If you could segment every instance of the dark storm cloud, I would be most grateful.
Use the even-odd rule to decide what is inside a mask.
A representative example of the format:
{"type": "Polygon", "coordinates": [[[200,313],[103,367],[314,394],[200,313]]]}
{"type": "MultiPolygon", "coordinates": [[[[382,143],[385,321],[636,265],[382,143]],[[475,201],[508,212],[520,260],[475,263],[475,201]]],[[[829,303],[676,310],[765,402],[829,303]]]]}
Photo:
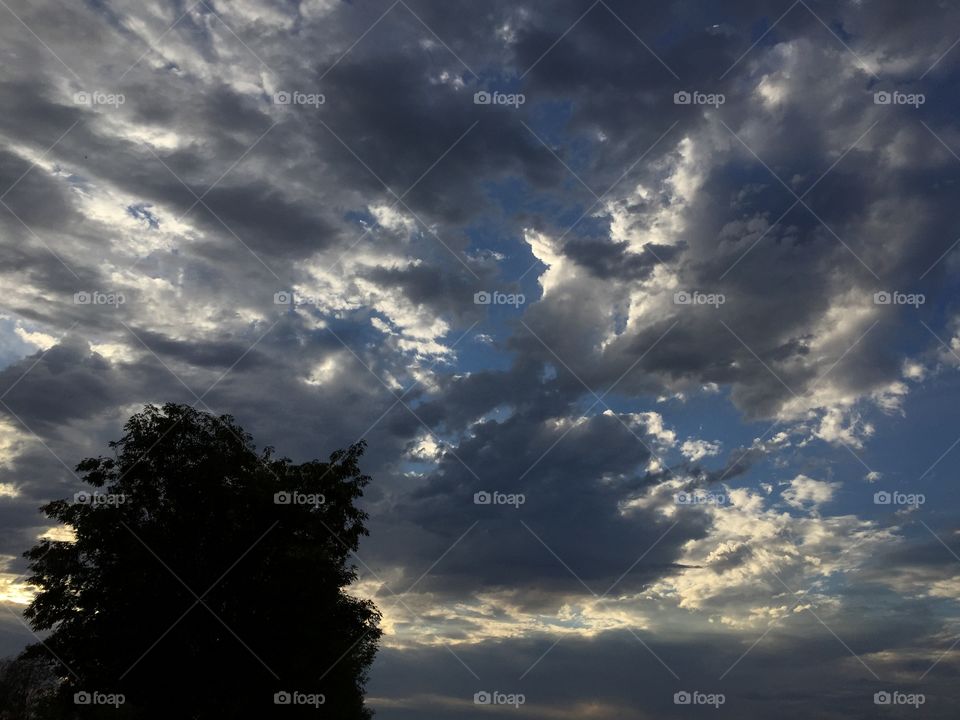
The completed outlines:
{"type": "Polygon", "coordinates": [[[960,577],[960,564],[950,547],[957,535],[956,523],[952,521],[936,521],[932,518],[920,518],[919,523],[914,517],[908,516],[901,518],[910,531],[909,541],[892,551],[876,559],[862,570],[863,581],[877,586],[890,588],[909,596],[923,598],[930,612],[937,603],[948,602],[952,599],[954,587],[960,577]]]}
{"type": "MultiPolygon", "coordinates": [[[[15,154],[5,151],[2,155],[2,163],[0,173],[0,181],[7,193],[4,197],[4,201],[15,209],[19,208],[17,215],[27,226],[41,231],[60,230],[67,223],[80,221],[82,218],[72,205],[61,184],[55,182],[47,176],[39,173],[30,173],[31,164],[15,154]],[[34,199],[32,204],[17,204],[17,198],[34,199]]],[[[10,222],[11,229],[15,229],[16,221],[5,208],[4,222],[10,222]]],[[[29,238],[29,230],[21,225],[20,230],[25,239],[29,238]]]]}
{"type": "MultiPolygon", "coordinates": [[[[633,37],[608,49],[616,31],[628,33],[614,16],[599,5],[591,10],[556,50],[547,54],[526,80],[532,97],[537,87],[556,96],[577,98],[571,105],[567,149],[582,141],[592,150],[567,161],[588,186],[601,192],[617,177],[609,168],[627,168],[674,120],[676,137],[690,136],[708,145],[703,190],[686,213],[688,224],[680,239],[690,250],[675,263],[685,285],[726,293],[725,321],[744,335],[745,343],[801,393],[822,369],[789,362],[798,356],[778,355],[811,331],[840,292],[857,286],[866,302],[877,287],[906,287],[937,296],[940,277],[919,278],[938,254],[952,218],[939,194],[946,191],[954,167],[946,153],[916,119],[873,104],[872,93],[878,83],[808,10],[798,5],[767,39],[797,44],[805,64],[783,79],[790,96],[776,108],[764,109],[755,85],[791,56],[778,56],[763,45],[733,74],[717,78],[749,45],[738,29],[764,12],[743,3],[715,21],[738,32],[719,32],[706,21],[669,41],[656,32],[661,23],[677,23],[680,19],[662,8],[653,13],[616,5],[622,20],[643,27],[652,47],[683,78],[679,82],[633,37]],[[705,113],[671,102],[672,93],[683,88],[725,93],[726,102],[718,111],[705,113]],[[837,160],[838,164],[804,199],[830,228],[799,204],[752,251],[744,253],[796,199],[765,166],[785,179],[800,196],[837,160]],[[727,229],[760,218],[760,230],[730,245],[727,229]],[[911,139],[910,160],[891,164],[891,145],[911,139]],[[895,214],[903,197],[916,208],[908,220],[895,214]],[[755,125],[758,110],[777,130],[764,132],[755,125]],[[586,134],[600,129],[609,139],[603,143],[584,139],[586,134]],[[743,185],[761,190],[731,203],[743,185]],[[850,149],[875,121],[861,148],[850,149]],[[925,184],[917,184],[917,172],[924,172],[925,184]]],[[[643,366],[651,372],[685,376],[693,381],[736,382],[735,400],[751,416],[771,415],[791,395],[777,379],[764,377],[751,353],[713,318],[704,318],[684,337],[682,324],[670,342],[653,352],[643,366]],[[750,369],[739,374],[722,368],[732,358],[750,369]]],[[[854,351],[836,377],[858,394],[896,378],[897,359],[890,332],[882,330],[854,351]]],[[[638,277],[634,262],[606,262],[616,245],[568,240],[563,253],[608,277],[615,270],[626,284],[638,277]]],[[[890,34],[877,32],[871,12],[815,4],[810,7],[842,27],[869,24],[873,31],[857,49],[862,53],[902,53],[906,47],[895,39],[896,50],[886,50],[890,34]]],[[[520,37],[518,52],[532,65],[550,32],[538,26],[520,37]]],[[[615,358],[620,344],[629,343],[632,356],[658,336],[656,327],[639,339],[623,338],[607,350],[615,358]]],[[[570,307],[555,310],[557,335],[544,328],[546,343],[556,348],[561,325],[567,330],[570,307]]],[[[599,359],[590,352],[567,360],[586,378],[599,359]]],[[[649,161],[633,171],[630,181],[657,177],[649,161]]],[[[932,98],[940,82],[931,77],[926,84],[932,98]]],[[[611,380],[626,363],[609,363],[611,380]]],[[[573,229],[574,238],[587,224],[582,223],[573,229]]],[[[570,232],[558,224],[556,234],[570,232]]]]}
{"type": "MultiPolygon", "coordinates": [[[[629,497],[634,485],[630,478],[639,474],[651,455],[642,442],[653,443],[642,424],[629,429],[612,415],[602,415],[574,426],[519,412],[501,423],[491,421],[472,426],[472,437],[459,444],[454,457],[446,456],[424,486],[412,493],[402,508],[402,515],[414,519],[423,529],[443,538],[455,537],[476,521],[476,532],[463,539],[461,548],[425,583],[436,592],[491,586],[525,586],[581,591],[578,581],[552,554],[559,556],[599,595],[649,549],[671,524],[653,514],[623,515],[618,504],[629,497]],[[524,494],[526,500],[520,507],[475,505],[474,494],[481,491],[524,494]]],[[[624,588],[635,587],[668,570],[680,544],[706,530],[699,518],[689,517],[623,581],[624,588]]]]}
{"type": "Polygon", "coordinates": [[[45,353],[40,352],[4,369],[0,375],[0,383],[4,389],[4,403],[30,425],[35,424],[42,426],[37,430],[50,429],[59,424],[79,418],[85,418],[112,407],[121,401],[122,393],[116,391],[115,384],[117,375],[111,364],[101,357],[91,353],[86,342],[75,336],[64,339],[45,353]]]}
{"type": "MultiPolygon", "coordinates": [[[[279,55],[267,61],[284,83],[309,89],[321,83],[330,101],[312,117],[310,112],[275,112],[262,97],[243,96],[223,82],[204,89],[204,102],[196,102],[197,79],[187,84],[171,73],[153,79],[139,67],[128,77],[131,101],[121,110],[140,120],[162,118],[155,98],[168,97],[166,125],[204,138],[204,143],[160,157],[198,193],[218,178],[203,158],[236,158],[277,119],[281,122],[205,200],[217,217],[198,205],[189,216],[220,241],[207,240],[193,251],[208,264],[227,254],[245,264],[254,258],[226,250],[237,246],[218,217],[259,255],[309,254],[351,234],[323,208],[338,203],[318,193],[319,204],[290,199],[252,166],[269,167],[272,159],[316,186],[334,189],[317,174],[335,166],[338,185],[386,195],[377,175],[397,192],[413,183],[479,116],[479,125],[456,147],[456,159],[426,177],[404,201],[426,218],[461,224],[488,205],[481,184],[520,173],[542,191],[558,189],[567,171],[509,113],[497,110],[478,116],[469,96],[476,79],[445,48],[418,49],[413,41],[426,30],[400,7],[359,46],[334,67],[279,55]],[[320,159],[319,165],[297,160],[291,168],[288,142],[296,143],[320,159]],[[468,85],[458,90],[436,78],[445,70],[468,85]],[[388,75],[378,71],[386,64],[396,71],[388,75]]],[[[670,101],[679,81],[622,24],[642,26],[653,50],[686,81],[728,95],[721,119],[739,134],[758,104],[753,92],[734,85],[765,70],[762,47],[720,85],[702,82],[716,75],[717,57],[738,58],[744,36],[690,20],[678,38],[663,35],[682,15],[664,8],[640,18],[630,6],[594,7],[556,49],[546,54],[526,78],[533,109],[538,86],[555,97],[576,96],[566,130],[575,139],[595,119],[630,119],[621,126],[603,127],[612,143],[591,143],[590,166],[564,142],[556,149],[594,188],[606,188],[610,167],[624,167],[604,154],[607,146],[622,156],[626,144],[640,152],[677,120],[676,136],[703,134],[711,123],[707,143],[726,132],[712,119],[670,101]],[[656,114],[617,111],[643,107],[643,102],[661,111],[656,114]],[[619,35],[615,53],[598,51],[619,35]]],[[[730,298],[764,296],[764,318],[743,310],[728,321],[732,328],[750,324],[766,337],[775,322],[779,333],[806,333],[837,287],[822,270],[846,260],[861,283],[863,268],[801,207],[784,218],[783,226],[801,226],[788,263],[776,244],[756,247],[722,285],[730,298]],[[783,281],[803,276],[823,279],[790,293],[783,281]],[[808,272],[795,272],[799,261],[808,272]]],[[[744,250],[743,243],[711,264],[709,239],[737,217],[722,218],[723,195],[738,183],[759,184],[767,189],[735,212],[742,217],[778,215],[793,200],[735,140],[727,135],[729,164],[712,161],[705,192],[688,214],[698,224],[685,232],[695,262],[680,261],[680,270],[692,285],[717,284],[716,275],[744,250]]],[[[813,180],[825,166],[822,159],[838,152],[836,121],[860,132],[864,114],[871,111],[867,72],[853,71],[842,81],[847,99],[832,114],[831,125],[812,121],[814,111],[821,115],[828,93],[819,92],[781,110],[778,133],[799,140],[790,144],[761,141],[755,148],[776,172],[789,167],[793,176],[813,180]]],[[[871,258],[861,231],[848,229],[827,203],[843,195],[842,213],[877,200],[861,179],[878,176],[853,153],[808,199],[856,252],[883,267],[882,259],[871,258]]],[[[673,264],[678,251],[650,248],[644,261],[618,250],[621,244],[570,239],[564,252],[602,277],[644,278],[658,261],[673,264]]],[[[140,149],[122,168],[95,167],[103,179],[122,174],[128,187],[147,200],[165,200],[180,212],[194,203],[193,196],[140,149]]],[[[529,67],[582,10],[572,4],[555,13],[503,18],[514,24],[517,37],[512,60],[516,68],[529,67]]],[[[813,65],[857,64],[836,47],[828,31],[804,8],[797,7],[770,38],[811,43],[813,65]]],[[[786,397],[782,387],[750,369],[734,396],[750,415],[770,414],[786,397]]],[[[716,360],[698,356],[694,346],[669,355],[670,371],[687,365],[691,380],[726,381],[729,375],[711,369],[716,360]]],[[[725,348],[713,355],[751,361],[750,355],[715,322],[695,329],[699,347],[725,348]]],[[[456,49],[477,38],[473,22],[451,27],[449,44],[456,49]]],[[[725,28],[760,14],[757,7],[743,6],[720,19],[725,28]]],[[[75,145],[93,140],[80,127],[59,148],[67,158],[75,145]]],[[[436,295],[429,299],[412,284],[400,284],[414,300],[436,299],[439,312],[450,306],[436,295]]],[[[465,248],[463,235],[456,231],[441,233],[455,251],[465,248]]],[[[172,33],[183,42],[193,37],[191,17],[172,33]]],[[[436,244],[426,243],[443,268],[454,261],[436,244]]],[[[655,373],[669,369],[653,352],[645,368],[655,373]]],[[[658,176],[654,162],[637,167],[636,175],[658,176]]],[[[907,183],[884,182],[883,193],[901,192],[907,183]]],[[[311,24],[298,29],[298,38],[305,42],[315,30],[311,24]]],[[[801,387],[814,373],[804,368],[804,376],[786,378],[801,387]]],[[[492,48],[481,43],[474,56],[489,60],[492,48]]],[[[865,358],[875,349],[866,343],[850,360],[865,358]]],[[[123,158],[103,148],[95,151],[96,158],[123,158]]],[[[900,281],[912,276],[897,257],[900,281]]],[[[648,159],[654,161],[672,146],[668,141],[648,159]]],[[[343,23],[360,23],[363,17],[343,16],[343,23]]],[[[804,79],[823,75],[810,68],[804,79]]],[[[863,386],[875,386],[889,371],[863,386]]],[[[625,338],[630,347],[646,342],[625,338]]],[[[776,360],[761,347],[760,357],[776,360]]],[[[914,250],[928,260],[930,251],[914,250]]]]}
{"type": "MultiPolygon", "coordinates": [[[[773,704],[784,718],[822,717],[826,718],[871,717],[875,709],[873,693],[892,687],[888,677],[897,676],[903,692],[925,692],[924,716],[950,718],[952,690],[947,679],[921,684],[912,665],[901,660],[879,665],[867,652],[881,646],[866,634],[848,634],[844,641],[861,651],[869,664],[884,673],[878,681],[810,613],[793,620],[787,628],[776,628],[737,662],[756,637],[734,645],[721,635],[706,633],[667,640],[647,631],[636,632],[644,644],[628,633],[604,633],[593,639],[564,638],[552,649],[556,636],[455,646],[455,653],[467,667],[451,660],[448,649],[387,650],[381,659],[383,671],[371,685],[372,701],[382,718],[481,718],[489,714],[489,708],[473,706],[473,694],[483,690],[525,694],[525,705],[515,712],[529,718],[620,717],[640,719],[690,717],[691,707],[674,705],[673,693],[683,690],[725,694],[724,705],[697,709],[722,718],[763,717],[773,704]]],[[[904,650],[924,648],[923,627],[917,623],[885,638],[884,647],[904,650]]],[[[922,651],[928,659],[933,654],[929,645],[922,651]]]]}
{"type": "MultiPolygon", "coordinates": [[[[856,68],[856,63],[811,13],[798,5],[733,74],[718,77],[749,45],[751,23],[770,23],[769,8],[745,3],[716,17],[669,5],[643,11],[622,2],[595,6],[554,49],[548,49],[585,9],[571,2],[522,14],[505,5],[464,6],[457,20],[429,5],[411,6],[485,80],[500,63],[522,73],[529,102],[516,114],[497,107],[478,115],[470,91],[484,84],[401,6],[334,67],[337,51],[320,62],[272,43],[288,34],[262,21],[237,26],[243,45],[228,38],[207,8],[185,16],[169,34],[167,46],[149,53],[121,82],[129,101],[117,109],[77,108],[54,90],[54,78],[67,72],[54,57],[28,38],[18,38],[15,51],[36,61],[41,81],[12,66],[5,133],[40,150],[80,119],[52,154],[84,183],[108,183],[179,215],[196,202],[174,174],[200,195],[236,160],[240,161],[205,198],[189,215],[206,236],[178,250],[187,275],[225,291],[231,276],[258,280],[229,290],[269,298],[278,281],[239,246],[231,231],[289,280],[288,260],[352,242],[358,229],[344,223],[344,212],[361,208],[360,197],[393,203],[377,176],[400,194],[475,123],[479,123],[404,200],[425,219],[451,225],[440,232],[456,253],[467,247],[462,227],[492,205],[484,184],[520,175],[534,192],[592,200],[519,120],[537,125],[539,102],[575,97],[559,127],[540,130],[559,156],[599,192],[676,121],[672,136],[631,172],[630,182],[663,180],[659,160],[675,156],[676,139],[689,135],[711,149],[702,192],[687,211],[688,225],[676,250],[652,245],[645,256],[625,251],[623,244],[570,238],[563,253],[601,277],[633,284],[665,261],[691,286],[716,286],[730,297],[721,317],[792,386],[801,389],[817,375],[809,366],[783,367],[807,354],[801,340],[850,278],[870,292],[863,267],[801,207],[761,244],[721,283],[717,276],[746,249],[742,240],[716,254],[725,227],[759,218],[771,223],[794,199],[717,121],[721,118],[779,174],[812,182],[884,109],[870,105],[870,73],[851,69],[820,89],[810,83],[837,67],[856,68]],[[782,60],[769,48],[795,40],[811,52],[802,71],[789,80],[800,98],[769,114],[777,136],[750,127],[758,102],[752,86],[782,60]],[[271,107],[268,88],[248,93],[200,68],[230,59],[246,82],[255,82],[259,56],[275,76],[272,86],[324,90],[329,102],[317,109],[271,107]],[[176,132],[187,140],[179,149],[146,151],[143,141],[110,129],[110,122],[142,123],[176,132]],[[687,87],[725,93],[729,102],[708,117],[672,102],[673,92],[687,87]],[[515,38],[507,56],[488,30],[500,21],[515,38]],[[155,69],[159,51],[179,55],[178,70],[155,69]],[[851,274],[839,279],[824,271],[841,264],[851,274]],[[729,204],[743,185],[759,191],[729,204]],[[597,130],[608,142],[584,141],[583,134],[597,130]]],[[[624,382],[625,391],[649,391],[661,380],[734,383],[734,400],[750,415],[771,415],[790,395],[712,315],[688,315],[624,382]]],[[[911,191],[923,210],[941,202],[911,182],[918,172],[909,164],[877,173],[878,156],[896,133],[920,137],[921,126],[886,119],[866,149],[853,151],[808,199],[830,225],[878,270],[895,266],[900,286],[932,253],[916,243],[897,244],[916,257],[885,259],[861,224],[872,204],[911,191]]],[[[667,329],[666,319],[614,341],[599,359],[594,352],[591,308],[549,303],[528,313],[528,323],[591,387],[609,384],[667,329]]],[[[85,31],[68,35],[48,9],[23,9],[82,79],[108,87],[146,49],[125,32],[123,45],[105,61],[99,48],[123,23],[102,24],[102,14],[73,9],[66,20],[85,31]]],[[[82,278],[97,277],[84,252],[100,229],[80,220],[66,188],[35,167],[9,196],[11,207],[33,228],[71,232],[80,243],[67,258],[82,278]]],[[[463,268],[426,234],[422,243],[432,263],[409,271],[373,270],[370,278],[444,314],[460,304],[463,268]]],[[[897,365],[889,335],[879,328],[836,373],[853,392],[867,391],[891,377],[897,365]]],[[[860,32],[858,49],[904,55],[909,46],[864,11],[813,4],[812,9],[860,32]]],[[[297,17],[292,41],[306,47],[339,31],[365,30],[382,10],[337,8],[325,26],[297,17]]],[[[22,316],[53,323],[76,318],[77,312],[14,306],[22,316]]],[[[520,329],[513,345],[538,360],[552,360],[544,348],[520,329]]],[[[193,351],[198,364],[223,364],[237,347],[193,351]]],[[[947,219],[919,213],[916,236],[935,237],[947,219]]],[[[50,256],[38,284],[71,290],[50,256]]],[[[930,138],[926,171],[951,172],[930,138]]],[[[107,316],[93,314],[81,321],[104,332],[107,316]]],[[[144,269],[165,269],[156,251],[143,261],[144,269]]],[[[918,34],[929,27],[914,15],[904,24],[918,34]]],[[[454,389],[447,414],[461,414],[454,389]]],[[[641,216],[663,208],[628,206],[641,216]]],[[[22,158],[10,172],[15,179],[26,169],[22,158]]],[[[9,233],[24,233],[8,215],[9,233]]]]}
{"type": "Polygon", "coordinates": [[[267,359],[255,350],[251,351],[248,343],[224,339],[218,342],[212,341],[208,343],[197,342],[183,343],[162,335],[148,331],[134,329],[135,333],[151,351],[162,358],[168,357],[199,368],[228,368],[239,362],[243,362],[247,368],[267,363],[267,359]]]}
{"type": "Polygon", "coordinates": [[[623,279],[642,280],[649,276],[654,266],[661,262],[666,262],[678,252],[673,247],[652,247],[644,254],[629,252],[626,248],[626,243],[610,243],[599,241],[572,240],[564,246],[564,253],[575,261],[588,268],[601,280],[616,277],[623,279]]]}

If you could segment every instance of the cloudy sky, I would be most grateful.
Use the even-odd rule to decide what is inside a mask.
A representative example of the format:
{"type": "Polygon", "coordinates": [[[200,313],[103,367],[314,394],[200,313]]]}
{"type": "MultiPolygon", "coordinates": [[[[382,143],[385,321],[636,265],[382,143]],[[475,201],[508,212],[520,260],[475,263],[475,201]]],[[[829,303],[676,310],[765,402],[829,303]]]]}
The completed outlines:
{"type": "Polygon", "coordinates": [[[36,507],[82,489],[71,469],[81,457],[99,454],[142,403],[174,401],[233,416],[258,439],[299,462],[365,438],[371,536],[359,548],[357,594],[374,598],[384,612],[385,637],[369,683],[369,702],[383,719],[771,717],[793,718],[954,717],[960,667],[960,448],[960,307],[958,301],[960,6],[953,0],[719,2],[342,0],[89,0],[71,3],[0,0],[0,656],[14,653],[33,639],[18,617],[29,598],[19,554],[51,529],[36,507]]]}

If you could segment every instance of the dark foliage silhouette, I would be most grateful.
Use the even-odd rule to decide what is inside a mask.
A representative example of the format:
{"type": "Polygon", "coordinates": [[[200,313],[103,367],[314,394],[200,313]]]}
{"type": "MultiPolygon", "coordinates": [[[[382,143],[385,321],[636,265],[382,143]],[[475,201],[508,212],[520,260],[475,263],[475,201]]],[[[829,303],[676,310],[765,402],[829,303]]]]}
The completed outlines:
{"type": "Polygon", "coordinates": [[[55,658],[59,685],[47,709],[56,718],[224,718],[305,717],[368,718],[372,714],[363,704],[364,684],[380,638],[379,613],[372,603],[352,597],[344,590],[356,576],[348,557],[367,530],[356,503],[369,479],[358,470],[363,443],[332,453],[329,461],[298,464],[273,456],[272,447],[258,453],[251,438],[228,416],[216,417],[184,405],[147,406],[127,422],[122,440],[110,443],[115,457],[87,458],[76,467],[93,489],[87,496],[51,502],[42,511],[76,531],[76,542],[44,540],[26,553],[38,595],[24,614],[36,630],[52,630],[49,636],[23,653],[17,665],[55,658]]]}
{"type": "Polygon", "coordinates": [[[0,660],[0,720],[52,720],[57,717],[54,708],[60,682],[56,667],[56,661],[50,658],[24,655],[15,660],[0,660]]]}

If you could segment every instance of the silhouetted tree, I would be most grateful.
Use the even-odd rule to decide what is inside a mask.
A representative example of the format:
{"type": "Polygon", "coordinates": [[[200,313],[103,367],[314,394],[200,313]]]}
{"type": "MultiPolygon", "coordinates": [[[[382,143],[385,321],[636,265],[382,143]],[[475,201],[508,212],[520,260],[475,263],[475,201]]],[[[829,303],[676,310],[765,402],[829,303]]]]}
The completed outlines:
{"type": "Polygon", "coordinates": [[[52,720],[57,717],[54,705],[60,683],[55,661],[51,658],[35,657],[25,655],[14,660],[0,660],[0,720],[52,720]]]}
{"type": "Polygon", "coordinates": [[[75,542],[44,540],[26,553],[32,573],[29,582],[40,589],[25,614],[37,631],[53,630],[43,643],[31,646],[18,661],[55,657],[60,680],[57,717],[195,719],[312,717],[369,718],[372,714],[363,704],[364,684],[380,638],[379,613],[372,602],[354,598],[343,590],[357,577],[347,555],[357,548],[367,515],[355,505],[369,479],[358,468],[363,442],[332,454],[329,461],[298,464],[273,456],[272,447],[257,453],[252,440],[229,416],[216,417],[184,405],[166,404],[161,408],[150,405],[128,420],[121,440],[110,443],[115,457],[87,458],[76,467],[94,491],[44,506],[45,514],[75,530],[75,542]],[[125,701],[119,709],[101,704],[122,694],[125,701]]]}

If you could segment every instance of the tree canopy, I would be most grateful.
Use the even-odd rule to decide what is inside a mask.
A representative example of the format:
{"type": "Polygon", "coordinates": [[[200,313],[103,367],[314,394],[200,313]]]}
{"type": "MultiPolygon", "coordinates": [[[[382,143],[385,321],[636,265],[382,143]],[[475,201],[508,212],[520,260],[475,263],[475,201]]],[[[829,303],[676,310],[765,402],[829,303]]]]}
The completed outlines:
{"type": "Polygon", "coordinates": [[[357,577],[349,557],[366,531],[366,515],[356,504],[370,479],[358,469],[364,443],[334,452],[326,462],[315,460],[299,464],[275,456],[270,446],[258,453],[251,437],[229,416],[214,416],[181,404],[149,405],[127,421],[122,439],[110,443],[114,456],[83,459],[76,468],[91,489],[70,499],[53,501],[41,510],[74,531],[75,541],[44,539],[28,552],[32,583],[39,592],[24,614],[35,630],[51,633],[26,651],[19,662],[54,659],[59,682],[49,707],[53,717],[170,718],[371,717],[363,702],[364,684],[380,638],[379,613],[371,601],[353,597],[345,590],[357,577]]]}

